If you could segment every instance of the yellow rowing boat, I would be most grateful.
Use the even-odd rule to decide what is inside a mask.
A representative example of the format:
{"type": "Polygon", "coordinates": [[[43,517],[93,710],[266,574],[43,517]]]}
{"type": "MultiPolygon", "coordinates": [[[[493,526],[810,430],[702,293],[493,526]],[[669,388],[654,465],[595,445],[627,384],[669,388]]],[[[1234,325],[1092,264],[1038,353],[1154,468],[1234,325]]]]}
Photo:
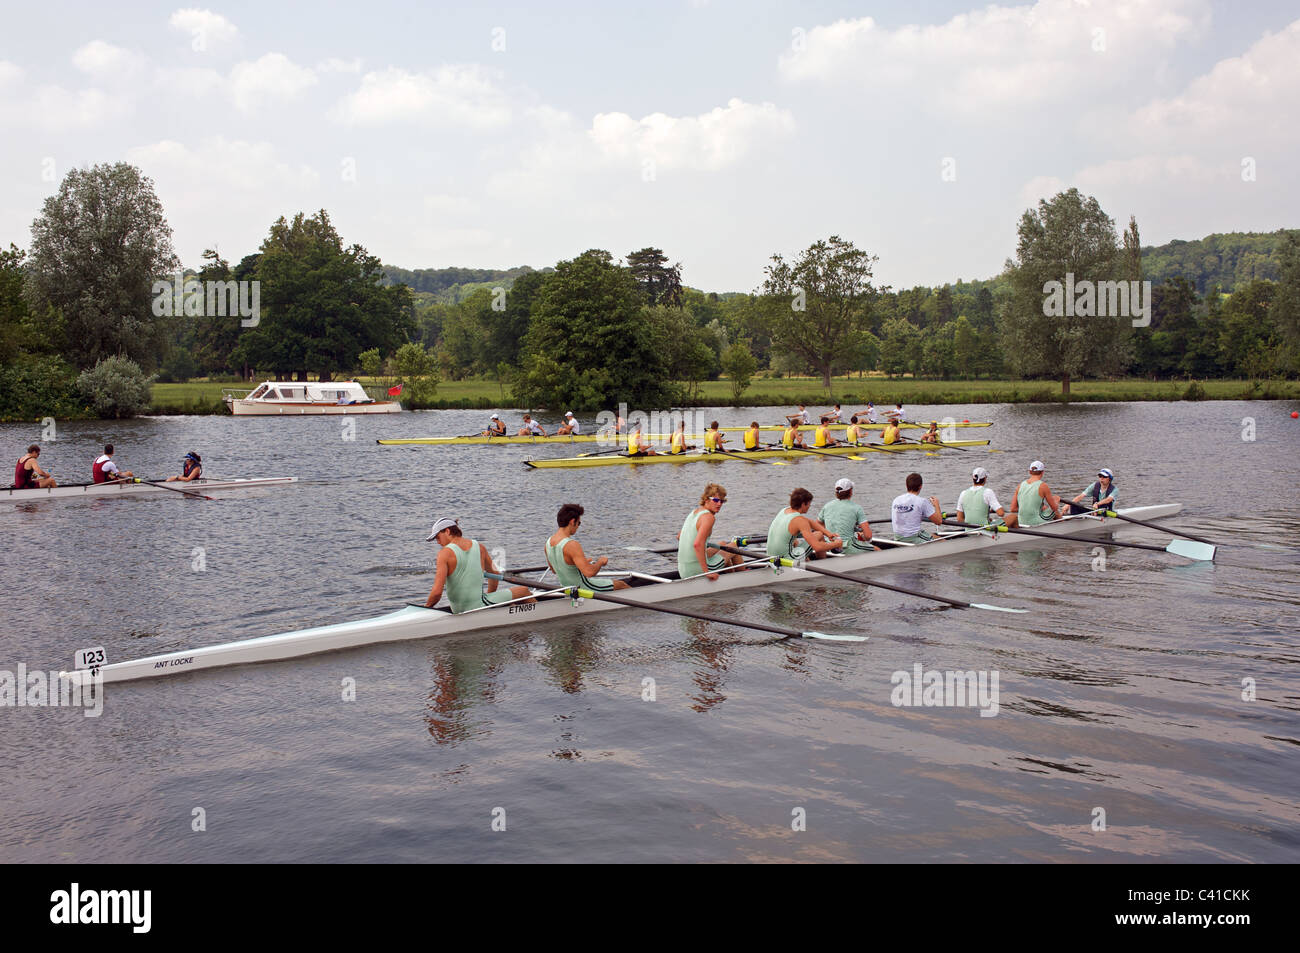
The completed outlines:
{"type": "MultiPolygon", "coordinates": [[[[554,444],[610,442],[620,439],[625,439],[625,435],[614,435],[607,431],[590,434],[570,435],[554,435],[546,437],[509,435],[501,436],[463,436],[379,439],[377,443],[383,445],[429,445],[433,446],[554,444]]],[[[968,422],[953,423],[946,426],[960,428],[989,427],[991,422],[968,422]]],[[[646,439],[652,441],[668,441],[672,433],[657,434],[645,433],[646,439]]],[[[928,429],[928,424],[904,423],[900,429],[928,429]]],[[[741,433],[750,428],[743,427],[721,427],[720,431],[730,433],[741,433]]],[[[781,432],[786,428],[777,425],[759,427],[762,432],[781,432]]],[[[704,434],[686,434],[687,440],[699,442],[704,439],[704,434]]],[[[859,424],[864,429],[882,430],[884,424],[859,424]]],[[[841,431],[846,429],[847,424],[831,424],[829,429],[841,431]]],[[[813,432],[817,425],[802,425],[799,429],[805,432],[813,432]]]]}
{"type": "Polygon", "coordinates": [[[965,448],[988,445],[990,440],[962,440],[935,444],[927,443],[866,444],[854,446],[795,449],[768,449],[752,451],[727,451],[719,452],[693,451],[676,454],[661,453],[653,455],[641,454],[630,456],[624,452],[585,456],[524,461],[531,468],[563,468],[664,463],[717,462],[738,461],[785,460],[819,456],[852,456],[866,452],[889,454],[912,450],[935,450],[945,448],[965,448]]]}

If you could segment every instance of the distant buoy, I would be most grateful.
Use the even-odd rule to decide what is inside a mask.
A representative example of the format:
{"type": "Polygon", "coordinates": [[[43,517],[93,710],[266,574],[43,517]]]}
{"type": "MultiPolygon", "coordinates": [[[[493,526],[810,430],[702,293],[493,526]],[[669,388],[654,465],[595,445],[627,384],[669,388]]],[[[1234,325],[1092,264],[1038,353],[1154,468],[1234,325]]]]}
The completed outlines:
{"type": "Polygon", "coordinates": [[[1292,419],[1300,418],[1300,412],[1292,411],[1290,415],[1292,419]]]}
{"type": "Polygon", "coordinates": [[[964,419],[963,422],[964,424],[968,424],[970,423],[969,419],[964,419]]]}

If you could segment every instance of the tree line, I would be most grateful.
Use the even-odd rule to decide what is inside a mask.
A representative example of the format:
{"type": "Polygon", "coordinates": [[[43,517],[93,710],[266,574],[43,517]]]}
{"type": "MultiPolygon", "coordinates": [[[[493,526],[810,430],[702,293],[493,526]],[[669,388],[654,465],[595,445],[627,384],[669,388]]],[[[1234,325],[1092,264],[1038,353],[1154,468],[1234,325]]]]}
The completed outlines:
{"type": "Polygon", "coordinates": [[[437,380],[480,376],[501,380],[519,405],[595,409],[619,403],[654,407],[693,400],[702,382],[726,376],[738,400],[756,375],[817,375],[828,389],[833,375],[872,372],[933,378],[1032,377],[1058,380],[1067,393],[1072,379],[1125,374],[1154,378],[1295,376],[1300,368],[1300,232],[1220,237],[1144,250],[1133,218],[1122,234],[1096,200],[1070,189],[1024,212],[1014,255],[995,279],[904,289],[884,287],[874,278],[878,258],[838,235],[769,259],[761,285],[749,293],[710,294],[682,284],[682,265],[652,246],[616,255],[594,248],[549,268],[404,270],[385,266],[358,244],[345,243],[325,211],[278,218],[257,250],[231,264],[214,249],[205,250],[201,268],[183,272],[179,296],[157,284],[180,269],[170,231],[150,181],[131,165],[119,163],[70,172],[34,222],[30,247],[0,254],[0,416],[120,411],[101,391],[133,392],[124,379],[218,377],[332,378],[360,374],[412,379],[415,400],[432,399],[437,380]],[[1128,315],[1098,314],[1084,296],[1053,312],[1048,289],[1068,278],[1069,288],[1153,285],[1144,327],[1128,315]],[[261,308],[255,321],[211,312],[211,288],[258,282],[261,308]]]}

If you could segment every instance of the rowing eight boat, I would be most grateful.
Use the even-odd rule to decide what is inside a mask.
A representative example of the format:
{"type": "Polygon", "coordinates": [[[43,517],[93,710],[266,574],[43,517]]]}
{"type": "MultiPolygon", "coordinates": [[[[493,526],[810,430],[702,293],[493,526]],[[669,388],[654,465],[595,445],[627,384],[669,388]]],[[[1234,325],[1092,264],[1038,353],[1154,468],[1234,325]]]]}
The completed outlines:
{"type": "MultiPolygon", "coordinates": [[[[548,437],[511,435],[497,436],[462,436],[378,439],[377,443],[383,445],[430,445],[435,446],[484,445],[547,444],[607,442],[611,444],[627,437],[607,431],[590,434],[568,435],[553,435],[548,437]]],[[[991,427],[991,422],[958,422],[944,425],[959,428],[991,427]]],[[[659,434],[645,433],[646,439],[667,441],[671,435],[670,431],[659,434]]],[[[786,428],[779,426],[760,426],[760,432],[781,432],[786,428]]],[[[749,429],[744,427],[720,427],[721,432],[739,433],[749,429]]],[[[905,423],[901,429],[928,429],[928,425],[905,423]]],[[[859,424],[863,429],[882,430],[884,424],[859,424]]],[[[704,434],[687,434],[686,439],[696,441],[703,440],[704,434]]],[[[833,430],[845,430],[847,424],[832,424],[828,427],[833,430]]],[[[816,430],[816,425],[801,425],[800,430],[810,432],[816,430]]]]}
{"type": "Polygon", "coordinates": [[[665,453],[630,456],[625,453],[591,456],[567,457],[524,461],[527,466],[535,468],[563,468],[660,463],[684,463],[704,461],[721,462],[749,459],[795,459],[826,454],[837,456],[849,456],[864,452],[889,453],[908,450],[932,450],[948,447],[971,447],[988,445],[990,440],[964,440],[941,443],[900,443],[888,445],[872,444],[787,450],[729,451],[725,452],[693,451],[676,454],[665,453]]]}
{"type": "MultiPolygon", "coordinates": [[[[609,602],[575,599],[563,594],[546,595],[547,583],[536,583],[537,603],[506,603],[454,615],[445,609],[409,605],[383,616],[163,654],[60,673],[61,677],[84,684],[96,673],[106,682],[123,681],[239,664],[280,660],[379,643],[445,636],[519,624],[535,625],[547,621],[579,619],[589,614],[625,608],[609,602]]],[[[602,576],[626,577],[633,587],[619,591],[620,598],[648,604],[687,598],[714,596],[732,591],[788,583],[814,582],[825,585],[828,579],[798,566],[781,569],[764,564],[748,571],[723,573],[715,582],[702,575],[680,580],[675,572],[649,573],[601,572],[602,576]]],[[[1051,540],[1041,538],[967,530],[924,544],[890,544],[890,548],[863,554],[832,557],[817,564],[844,572],[882,571],[903,564],[1037,547],[1051,540]]],[[[1089,514],[1069,517],[1037,527],[1045,533],[1065,537],[1101,536],[1125,528],[1127,524],[1089,514]]],[[[1182,509],[1180,502],[1119,510],[1122,515],[1149,520],[1172,516],[1182,509]]]]}
{"type": "Polygon", "coordinates": [[[296,477],[254,478],[226,480],[197,479],[189,482],[121,482],[92,484],[70,484],[47,488],[0,488],[0,502],[14,502],[37,501],[49,499],[151,496],[169,496],[174,491],[196,495],[284,486],[298,481],[296,477]]]}

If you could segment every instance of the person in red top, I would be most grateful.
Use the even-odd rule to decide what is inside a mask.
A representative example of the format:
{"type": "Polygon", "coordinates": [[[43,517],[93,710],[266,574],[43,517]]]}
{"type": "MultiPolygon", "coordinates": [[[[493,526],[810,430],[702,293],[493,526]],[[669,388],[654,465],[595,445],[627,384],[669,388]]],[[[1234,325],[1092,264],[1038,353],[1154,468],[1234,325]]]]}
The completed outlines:
{"type": "Polygon", "coordinates": [[[120,471],[112,459],[114,451],[113,445],[109,444],[104,447],[104,453],[94,461],[92,469],[92,478],[94,483],[117,482],[126,479],[134,479],[134,474],[129,471],[120,471]]]}
{"type": "Polygon", "coordinates": [[[47,488],[58,486],[56,481],[44,470],[40,466],[37,459],[40,453],[40,446],[33,444],[28,447],[28,451],[17,463],[15,468],[14,487],[18,489],[47,488]]]}

